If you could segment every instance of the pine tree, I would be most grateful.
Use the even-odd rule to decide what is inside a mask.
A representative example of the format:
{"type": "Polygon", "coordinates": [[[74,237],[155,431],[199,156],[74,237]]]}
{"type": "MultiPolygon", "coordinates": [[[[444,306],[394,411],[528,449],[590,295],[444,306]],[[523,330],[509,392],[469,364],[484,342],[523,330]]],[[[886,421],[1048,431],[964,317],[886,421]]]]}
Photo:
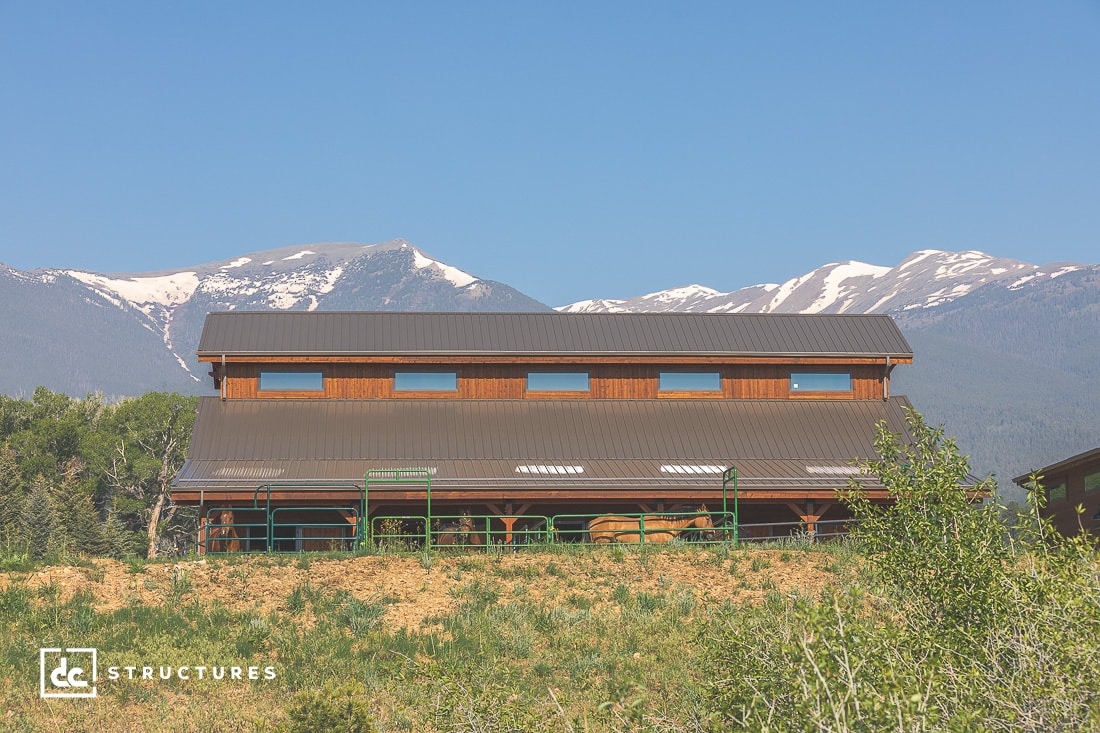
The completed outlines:
{"type": "Polygon", "coordinates": [[[133,538],[134,533],[127,529],[116,511],[110,511],[105,525],[104,536],[107,547],[106,554],[113,558],[122,559],[136,555],[133,538]]]}
{"type": "Polygon", "coordinates": [[[55,506],[68,542],[68,549],[76,554],[90,556],[103,556],[109,549],[104,533],[104,528],[90,495],[80,481],[87,471],[87,466],[81,458],[71,458],[64,466],[62,483],[55,495],[55,506]]]}
{"type": "Polygon", "coordinates": [[[20,530],[20,520],[25,498],[15,453],[6,445],[0,448],[0,551],[9,551],[22,545],[23,539],[20,530]]]}
{"type": "Polygon", "coordinates": [[[99,515],[94,506],[90,497],[82,497],[74,502],[67,513],[63,522],[73,551],[79,554],[94,557],[101,557],[107,555],[110,549],[99,515]]]}

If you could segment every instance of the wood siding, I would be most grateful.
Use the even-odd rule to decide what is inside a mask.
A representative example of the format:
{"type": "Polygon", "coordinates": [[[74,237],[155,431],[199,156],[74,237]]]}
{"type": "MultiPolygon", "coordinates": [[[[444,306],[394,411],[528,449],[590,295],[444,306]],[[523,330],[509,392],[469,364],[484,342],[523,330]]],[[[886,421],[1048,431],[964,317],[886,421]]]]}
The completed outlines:
{"type": "MultiPolygon", "coordinates": [[[[853,365],[846,369],[852,376],[852,391],[836,393],[789,393],[790,371],[809,371],[805,365],[699,365],[699,371],[719,371],[721,378],[722,392],[689,392],[661,393],[657,386],[660,371],[685,370],[685,365],[613,364],[587,364],[590,388],[589,392],[526,392],[527,364],[440,364],[439,371],[456,371],[458,375],[458,392],[394,392],[393,387],[394,364],[323,363],[300,364],[302,369],[321,370],[324,374],[324,392],[259,392],[259,371],[280,368],[292,370],[299,364],[228,363],[224,397],[228,399],[262,398],[283,399],[319,398],[342,399],[424,398],[471,399],[572,399],[588,397],[596,399],[676,399],[680,398],[773,399],[884,399],[883,366],[853,365]]],[[[575,372],[579,366],[573,365],[564,369],[575,372]]],[[[826,371],[838,371],[832,364],[826,371]]],[[[550,370],[539,364],[539,371],[550,370]]]]}

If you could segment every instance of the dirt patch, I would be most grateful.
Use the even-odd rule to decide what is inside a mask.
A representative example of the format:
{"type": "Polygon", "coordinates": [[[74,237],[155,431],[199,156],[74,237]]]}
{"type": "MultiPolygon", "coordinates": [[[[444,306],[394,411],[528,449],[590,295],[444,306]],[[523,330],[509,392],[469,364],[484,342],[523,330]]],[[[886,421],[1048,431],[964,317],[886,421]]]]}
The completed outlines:
{"type": "Polygon", "coordinates": [[[632,594],[689,595],[701,609],[728,603],[760,603],[768,593],[818,595],[825,583],[836,580],[828,553],[772,550],[741,550],[724,557],[712,551],[620,552],[613,550],[567,553],[433,555],[428,557],[371,556],[337,559],[284,556],[266,557],[227,557],[172,563],[129,564],[112,560],[95,560],[90,567],[47,567],[32,573],[0,573],[0,589],[17,583],[36,591],[53,583],[64,602],[81,593],[89,594],[97,611],[109,612],[132,605],[199,602],[220,604],[230,610],[264,616],[275,611],[287,611],[288,598],[300,587],[331,594],[344,591],[362,602],[383,604],[387,609],[384,621],[389,627],[420,631],[435,627],[433,619],[451,614],[473,588],[492,593],[499,602],[556,603],[562,601],[586,604],[596,612],[616,613],[624,589],[632,594]]]}

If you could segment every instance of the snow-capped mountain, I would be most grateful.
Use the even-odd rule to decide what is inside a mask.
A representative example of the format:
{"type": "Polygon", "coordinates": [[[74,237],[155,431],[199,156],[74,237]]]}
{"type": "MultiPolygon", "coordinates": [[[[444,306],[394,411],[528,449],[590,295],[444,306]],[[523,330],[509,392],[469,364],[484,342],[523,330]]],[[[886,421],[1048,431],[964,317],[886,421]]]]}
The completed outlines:
{"type": "Polygon", "coordinates": [[[0,265],[0,340],[7,344],[28,342],[25,353],[35,366],[0,365],[3,392],[28,392],[40,383],[56,390],[80,393],[89,385],[112,394],[138,394],[152,388],[186,389],[188,384],[205,387],[205,375],[197,373],[194,353],[207,312],[218,310],[357,310],[542,311],[550,308],[501,283],[484,280],[439,260],[401,239],[380,244],[330,243],[288,247],[258,252],[204,265],[147,273],[109,273],[56,269],[21,272],[0,265]],[[35,350],[50,351],[48,334],[69,334],[68,352],[83,355],[74,361],[59,354],[41,360],[35,350]],[[94,362],[99,379],[84,378],[94,362]],[[117,344],[115,354],[102,354],[107,343],[117,344]],[[164,372],[163,357],[173,363],[172,374],[164,372]],[[59,359],[67,364],[64,371],[52,369],[59,359]],[[143,364],[156,365],[156,374],[141,368],[143,364]],[[71,323],[85,324],[75,332],[68,330],[71,323]],[[116,364],[115,369],[102,369],[108,361],[116,364]],[[134,328],[142,332],[135,341],[134,328]]]}
{"type": "Polygon", "coordinates": [[[622,300],[586,300],[557,308],[563,312],[652,312],[679,311],[729,313],[882,313],[933,307],[952,301],[985,285],[996,282],[1013,289],[1036,279],[1056,277],[1080,269],[1081,265],[1059,264],[1042,267],[1010,259],[998,258],[978,251],[948,252],[937,250],[923,250],[912,254],[894,268],[853,261],[827,264],[781,284],[756,285],[726,293],[701,285],[692,285],[622,300]]]}
{"type": "MultiPolygon", "coordinates": [[[[696,285],[624,300],[589,300],[560,309],[572,311],[649,311],[841,313],[890,312],[915,349],[916,362],[893,375],[894,394],[908,394],[934,425],[944,423],[972,459],[972,470],[1012,476],[1091,448],[1100,440],[1095,416],[1100,410],[1100,394],[1086,387],[1100,379],[1100,265],[1035,265],[976,252],[914,252],[894,268],[854,262],[828,264],[781,284],[757,285],[728,293],[696,285]]],[[[37,385],[77,396],[98,390],[110,396],[136,395],[152,390],[207,393],[211,381],[198,371],[194,353],[207,311],[235,309],[505,311],[550,310],[504,284],[484,280],[438,260],[401,239],[381,244],[313,244],[252,253],[200,266],[137,274],[100,273],[77,270],[20,271],[0,266],[0,393],[28,397],[37,385]]]]}

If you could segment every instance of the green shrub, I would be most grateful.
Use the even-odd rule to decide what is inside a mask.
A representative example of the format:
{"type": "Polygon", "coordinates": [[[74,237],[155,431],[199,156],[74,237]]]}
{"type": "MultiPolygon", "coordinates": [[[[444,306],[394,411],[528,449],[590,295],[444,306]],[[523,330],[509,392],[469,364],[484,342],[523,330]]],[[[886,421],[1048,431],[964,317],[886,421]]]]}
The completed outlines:
{"type": "MultiPolygon", "coordinates": [[[[1039,515],[1041,493],[1036,487],[1024,522],[1010,533],[1001,521],[1002,508],[979,501],[964,487],[969,470],[952,442],[911,412],[908,427],[915,440],[904,444],[881,425],[876,445],[880,458],[862,467],[891,492],[892,505],[873,506],[857,484],[846,498],[861,523],[853,543],[864,552],[865,572],[851,590],[827,592],[821,600],[787,599],[771,592],[762,607],[726,608],[702,640],[703,655],[719,671],[705,696],[712,730],[744,729],[766,731],[1099,731],[1100,722],[1100,561],[1087,538],[1061,539],[1039,515]]],[[[969,491],[992,491],[992,482],[981,482],[969,491]]]]}
{"type": "Polygon", "coordinates": [[[374,717],[367,704],[365,690],[360,683],[351,682],[342,684],[327,683],[319,690],[307,690],[298,694],[287,709],[288,720],[284,730],[288,733],[313,733],[320,731],[335,733],[372,733],[377,730],[374,717]]]}

